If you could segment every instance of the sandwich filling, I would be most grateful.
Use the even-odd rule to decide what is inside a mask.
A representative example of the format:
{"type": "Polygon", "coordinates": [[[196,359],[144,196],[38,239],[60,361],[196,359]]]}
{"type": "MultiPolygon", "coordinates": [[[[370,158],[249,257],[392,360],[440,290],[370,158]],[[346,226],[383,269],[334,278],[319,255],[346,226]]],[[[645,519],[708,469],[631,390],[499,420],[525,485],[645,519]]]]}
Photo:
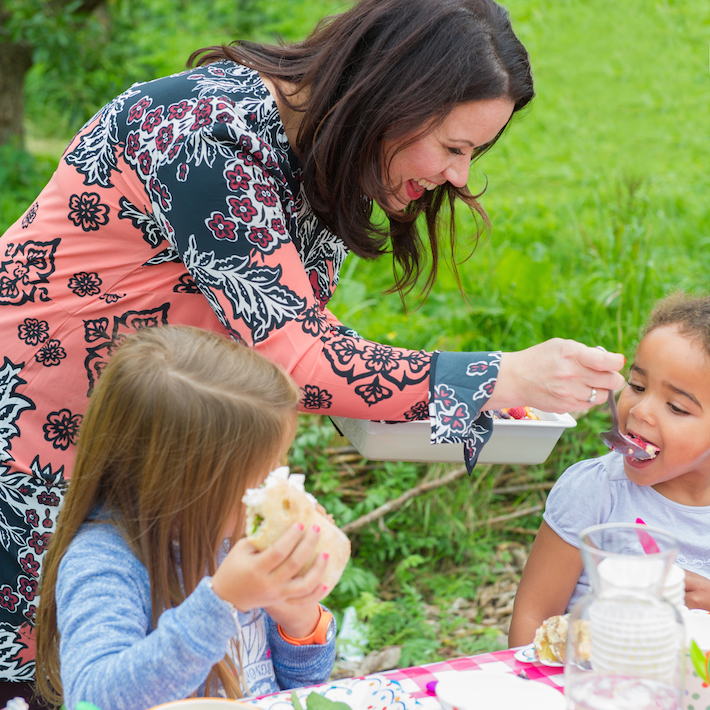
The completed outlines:
{"type": "Polygon", "coordinates": [[[265,519],[262,513],[268,490],[278,484],[286,482],[305,494],[315,508],[317,502],[314,496],[305,491],[305,474],[291,474],[288,466],[282,466],[269,473],[265,481],[260,487],[247,489],[242,499],[247,508],[247,519],[246,528],[249,536],[255,536],[265,519]]]}

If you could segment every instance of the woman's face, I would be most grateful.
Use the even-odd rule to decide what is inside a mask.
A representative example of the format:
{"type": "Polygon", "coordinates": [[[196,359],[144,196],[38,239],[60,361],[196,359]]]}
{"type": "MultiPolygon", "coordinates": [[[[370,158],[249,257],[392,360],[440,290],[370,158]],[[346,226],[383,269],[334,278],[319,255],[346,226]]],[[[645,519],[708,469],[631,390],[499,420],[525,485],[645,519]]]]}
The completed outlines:
{"type": "Polygon", "coordinates": [[[388,184],[397,191],[385,207],[394,211],[401,211],[411,202],[421,197],[425,190],[431,190],[448,182],[457,187],[463,187],[467,184],[471,160],[475,150],[492,141],[509,121],[515,104],[507,98],[492,99],[458,104],[442,123],[422,138],[404,148],[395,154],[395,150],[404,140],[385,142],[385,159],[390,160],[388,184]]]}

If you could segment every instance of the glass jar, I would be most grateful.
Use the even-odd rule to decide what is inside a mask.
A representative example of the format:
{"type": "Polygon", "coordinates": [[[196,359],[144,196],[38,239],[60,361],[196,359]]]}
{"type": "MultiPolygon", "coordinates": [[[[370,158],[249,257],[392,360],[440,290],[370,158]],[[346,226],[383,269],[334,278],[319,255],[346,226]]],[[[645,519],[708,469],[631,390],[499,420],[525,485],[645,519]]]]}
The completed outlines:
{"type": "Polygon", "coordinates": [[[587,528],[580,533],[580,546],[585,568],[591,582],[591,593],[581,598],[572,609],[568,622],[565,670],[565,694],[568,710],[681,710],[684,672],[684,630],[682,616],[674,605],[661,596],[665,580],[678,552],[678,540],[662,529],[640,524],[608,523],[587,528]]]}

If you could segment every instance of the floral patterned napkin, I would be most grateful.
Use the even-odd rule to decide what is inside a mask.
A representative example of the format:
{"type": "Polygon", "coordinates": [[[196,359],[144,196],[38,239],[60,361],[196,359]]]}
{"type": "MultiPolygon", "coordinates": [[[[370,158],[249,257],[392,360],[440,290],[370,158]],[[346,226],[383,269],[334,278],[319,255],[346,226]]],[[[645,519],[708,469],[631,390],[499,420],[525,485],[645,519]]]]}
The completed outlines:
{"type": "MultiPolygon", "coordinates": [[[[364,678],[350,678],[336,681],[313,688],[297,689],[296,694],[302,706],[306,708],[306,699],[311,692],[316,692],[330,700],[345,703],[353,710],[420,710],[423,706],[410,695],[402,690],[400,684],[383,676],[373,675],[364,678]]],[[[244,704],[254,706],[255,710],[292,710],[293,706],[290,699],[291,691],[287,691],[254,700],[241,700],[244,704]]]]}

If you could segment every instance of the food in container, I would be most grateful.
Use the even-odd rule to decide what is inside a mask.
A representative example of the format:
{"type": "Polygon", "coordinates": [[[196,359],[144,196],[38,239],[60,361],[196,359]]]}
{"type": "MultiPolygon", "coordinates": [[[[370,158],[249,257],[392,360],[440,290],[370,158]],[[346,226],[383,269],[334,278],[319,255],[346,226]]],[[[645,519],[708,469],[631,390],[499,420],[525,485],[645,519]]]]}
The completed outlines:
{"type": "MultiPolygon", "coordinates": [[[[332,416],[332,420],[338,430],[347,438],[363,457],[371,460],[425,462],[440,462],[463,463],[463,443],[431,444],[431,427],[428,420],[392,423],[332,416]]],[[[537,419],[494,418],[492,435],[481,451],[478,459],[478,463],[539,464],[545,461],[565,429],[576,426],[576,420],[569,414],[556,414],[530,408],[537,419]]]]}

